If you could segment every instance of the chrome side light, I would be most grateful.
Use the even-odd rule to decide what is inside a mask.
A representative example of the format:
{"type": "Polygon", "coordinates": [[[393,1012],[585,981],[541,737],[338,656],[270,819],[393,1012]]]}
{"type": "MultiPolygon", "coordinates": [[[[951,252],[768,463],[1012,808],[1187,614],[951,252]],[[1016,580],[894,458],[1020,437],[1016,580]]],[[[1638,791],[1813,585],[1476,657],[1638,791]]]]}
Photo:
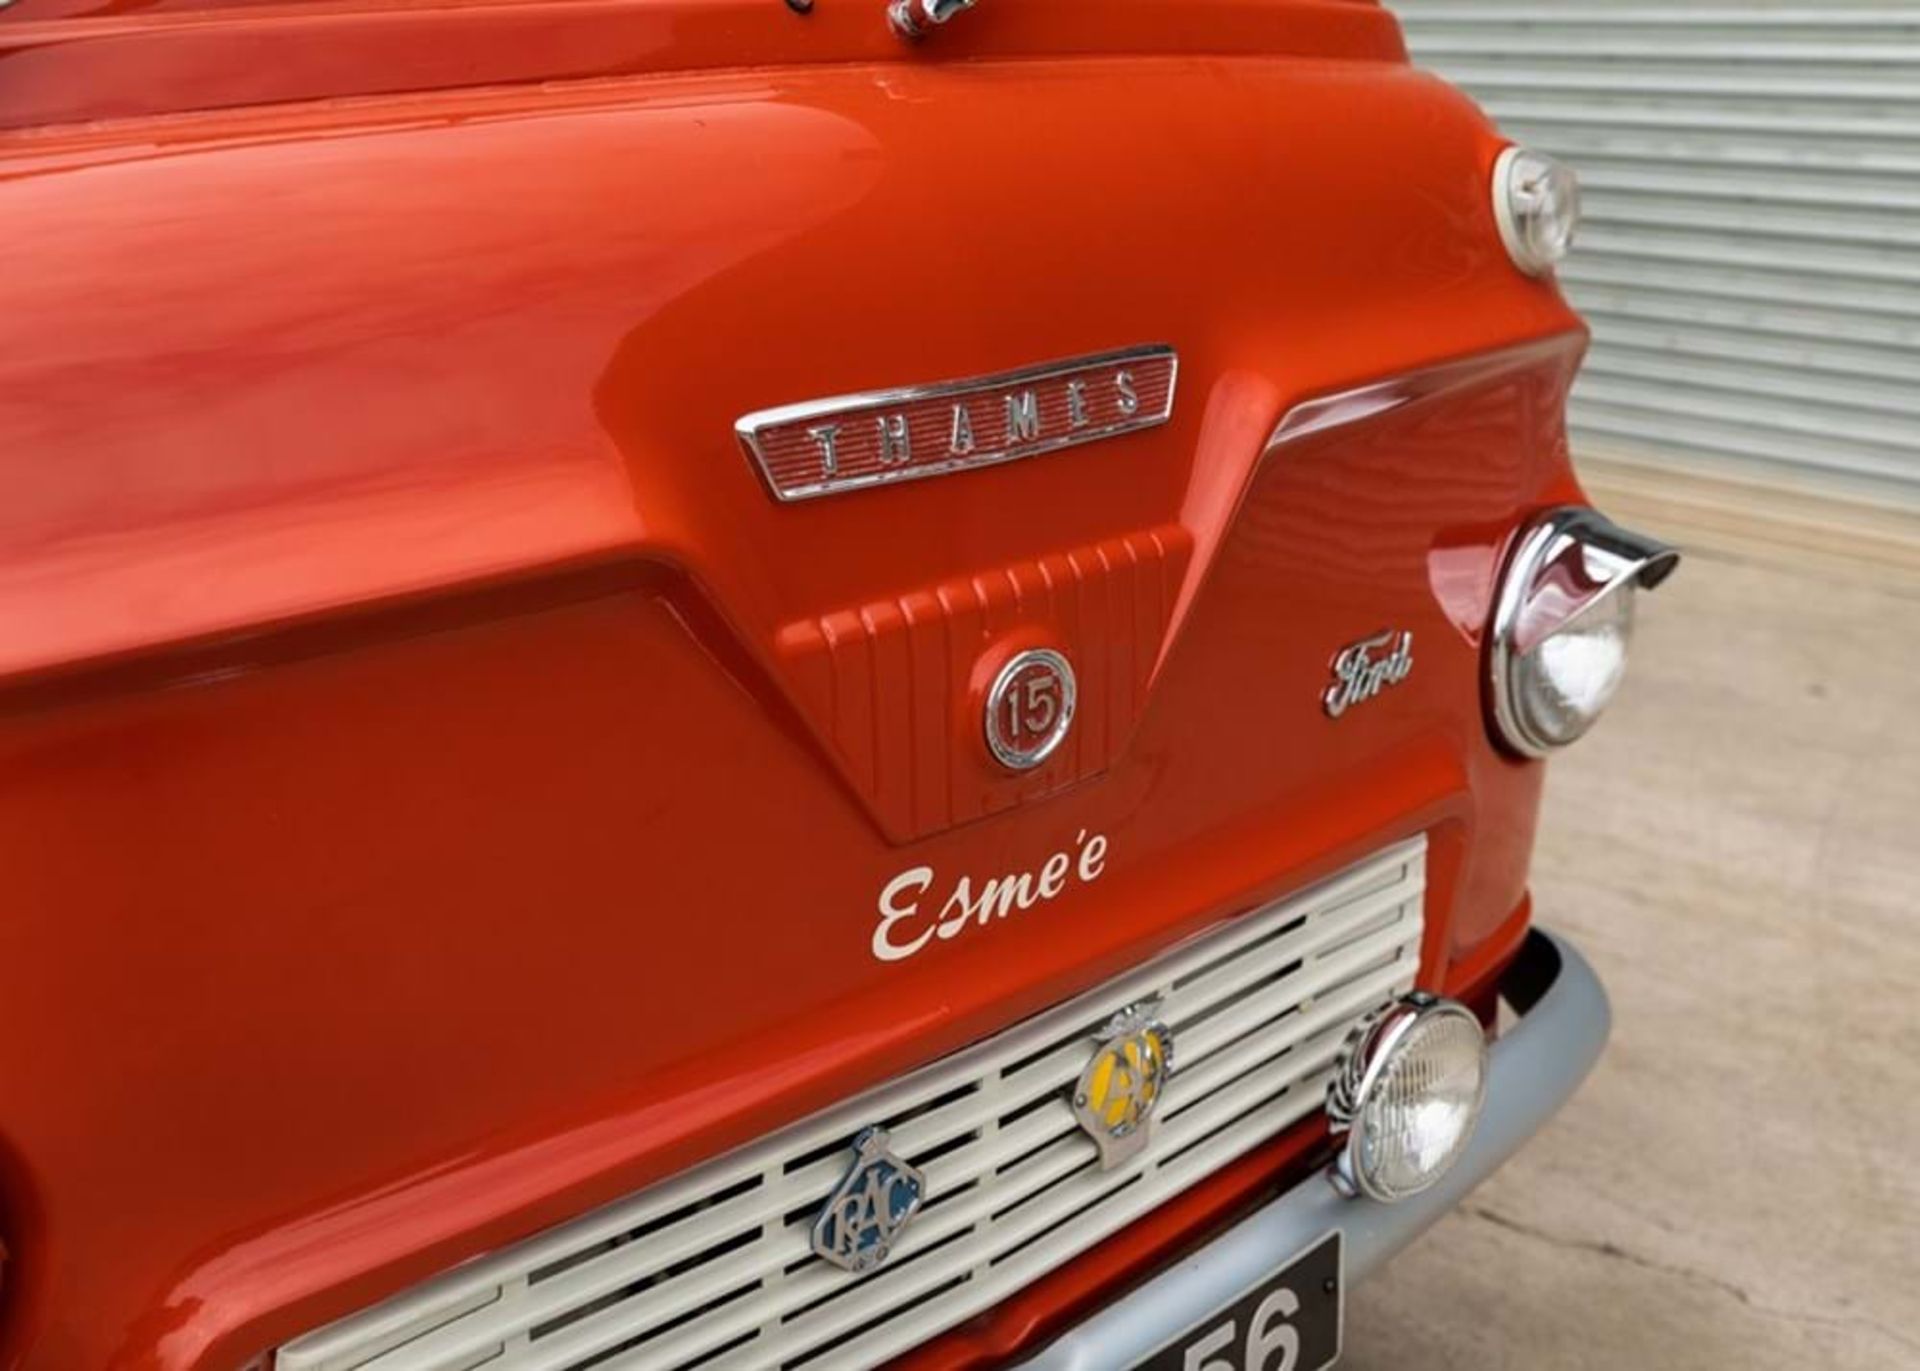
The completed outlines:
{"type": "Polygon", "coordinates": [[[888,18],[894,30],[900,37],[912,40],[922,38],[933,29],[948,22],[960,12],[973,6],[978,0],[892,0],[888,7],[888,18]]]}
{"type": "Polygon", "coordinates": [[[1669,546],[1623,529],[1585,507],[1564,507],[1547,512],[1522,530],[1497,597],[1490,639],[1489,668],[1494,731],[1501,742],[1526,757],[1540,757],[1581,737],[1611,702],[1625,674],[1636,590],[1657,587],[1679,563],[1679,553],[1669,546]]]}
{"type": "Polygon", "coordinates": [[[1328,1089],[1327,1110],[1334,1135],[1346,1138],[1329,1176],[1340,1193],[1392,1203],[1427,1190],[1447,1173],[1467,1148],[1484,1103],[1487,1059],[1486,1036],[1478,1019],[1461,1003],[1415,992],[1354,1030],[1328,1089]]]}
{"type": "Polygon", "coordinates": [[[1580,194],[1577,176],[1571,168],[1543,154],[1512,145],[1503,151],[1495,162],[1492,183],[1495,216],[1502,241],[1517,268],[1530,275],[1542,275],[1552,270],[1569,252],[1580,220],[1580,194]]]}

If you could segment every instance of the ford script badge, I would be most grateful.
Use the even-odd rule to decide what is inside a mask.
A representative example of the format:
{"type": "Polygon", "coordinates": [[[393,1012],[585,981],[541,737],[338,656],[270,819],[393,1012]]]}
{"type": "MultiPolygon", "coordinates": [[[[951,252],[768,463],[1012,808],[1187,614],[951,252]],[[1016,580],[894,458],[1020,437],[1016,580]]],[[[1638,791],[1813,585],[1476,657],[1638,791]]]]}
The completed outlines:
{"type": "Polygon", "coordinates": [[[791,501],[1021,459],[1166,423],[1172,409],[1178,363],[1173,348],[1150,346],[1052,363],[993,376],[847,395],[755,412],[738,420],[735,431],[779,500],[791,501]]]}
{"type": "Polygon", "coordinates": [[[1333,683],[1323,691],[1322,704],[1327,716],[1338,719],[1350,708],[1374,698],[1383,690],[1404,681],[1413,670],[1412,633],[1389,630],[1348,646],[1337,653],[1332,663],[1333,683]]]}
{"type": "Polygon", "coordinates": [[[849,1271],[864,1272],[880,1265],[890,1254],[895,1237],[917,1213],[925,1197],[926,1185],[923,1174],[890,1151],[890,1137],[884,1128],[870,1126],[854,1140],[855,1160],[850,1170],[829,1197],[811,1232],[811,1248],[823,1259],[849,1271]]]}
{"type": "Polygon", "coordinates": [[[1160,1002],[1134,1004],[1115,1016],[1098,1037],[1099,1048],[1083,1070],[1073,1096],[1074,1117],[1099,1147],[1101,1169],[1112,1169],[1135,1155],[1150,1142],[1150,1126],[1173,1066],[1173,1034],[1159,1018],[1160,1002]]]}
{"type": "Polygon", "coordinates": [[[1069,732],[1076,708],[1077,686],[1072,666],[1062,654],[1046,648],[1021,652],[1003,666],[990,686],[985,709],[985,733],[990,752],[1003,766],[1015,771],[1034,769],[1054,753],[1069,732]]]}

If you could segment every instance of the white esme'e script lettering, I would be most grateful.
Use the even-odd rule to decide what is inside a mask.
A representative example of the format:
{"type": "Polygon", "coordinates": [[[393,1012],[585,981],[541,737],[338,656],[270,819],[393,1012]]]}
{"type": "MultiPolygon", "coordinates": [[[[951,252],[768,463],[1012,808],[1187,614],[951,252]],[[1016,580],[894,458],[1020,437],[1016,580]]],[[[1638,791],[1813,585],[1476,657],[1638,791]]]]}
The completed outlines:
{"type": "Polygon", "coordinates": [[[1076,878],[1082,884],[1092,884],[1104,871],[1108,848],[1107,837],[1080,831],[1072,848],[1051,854],[1037,870],[984,879],[976,889],[970,877],[963,874],[934,913],[924,897],[934,884],[936,871],[930,866],[916,866],[899,873],[881,890],[877,903],[879,919],[872,936],[872,954],[881,961],[898,961],[914,955],[936,937],[949,940],[970,926],[981,926],[1059,897],[1076,878]]]}

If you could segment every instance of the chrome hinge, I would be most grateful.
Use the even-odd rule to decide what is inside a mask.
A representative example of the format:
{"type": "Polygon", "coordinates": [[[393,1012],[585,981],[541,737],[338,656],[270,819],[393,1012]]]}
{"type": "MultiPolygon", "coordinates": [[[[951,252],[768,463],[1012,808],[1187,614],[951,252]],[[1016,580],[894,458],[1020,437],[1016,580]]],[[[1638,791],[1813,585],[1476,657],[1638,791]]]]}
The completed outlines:
{"type": "Polygon", "coordinates": [[[935,27],[945,24],[960,12],[973,6],[977,0],[891,0],[888,10],[889,20],[896,33],[906,39],[920,39],[935,27]]]}

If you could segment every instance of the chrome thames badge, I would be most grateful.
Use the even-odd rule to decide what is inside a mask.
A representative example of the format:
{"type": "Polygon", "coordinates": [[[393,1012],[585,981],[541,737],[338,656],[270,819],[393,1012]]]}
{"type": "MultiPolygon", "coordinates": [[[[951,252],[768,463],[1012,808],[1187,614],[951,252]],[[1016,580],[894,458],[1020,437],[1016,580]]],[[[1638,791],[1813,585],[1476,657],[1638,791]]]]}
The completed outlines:
{"type": "Polygon", "coordinates": [[[1076,708],[1077,682],[1068,658],[1051,649],[1034,649],[1017,654],[998,672],[990,688],[985,707],[985,733],[990,753],[1007,769],[1019,771],[1037,767],[1056,751],[1069,732],[1076,708]]]}
{"type": "Polygon", "coordinates": [[[1172,347],[1148,346],[1047,364],[993,376],[841,396],[755,412],[737,421],[736,433],[779,500],[792,501],[1022,459],[1163,424],[1171,416],[1178,362],[1172,347]]]}
{"type": "Polygon", "coordinates": [[[887,1130],[876,1126],[865,1129],[854,1141],[855,1160],[847,1174],[832,1193],[810,1232],[813,1251],[830,1263],[853,1272],[869,1271],[889,1258],[895,1236],[914,1218],[926,1195],[925,1175],[891,1152],[887,1130]]]}
{"type": "Polygon", "coordinates": [[[1366,702],[1388,687],[1404,681],[1413,669],[1411,631],[1397,632],[1389,630],[1348,646],[1335,655],[1332,665],[1334,680],[1322,695],[1323,708],[1330,717],[1338,719],[1352,706],[1366,702]]]}
{"type": "Polygon", "coordinates": [[[1124,1163],[1147,1145],[1151,1137],[1151,1124],[1173,1066],[1173,1034],[1159,1018],[1159,1000],[1132,1005],[1115,1016],[1097,1037],[1099,1047],[1082,1072],[1074,1091],[1073,1109],[1076,1120],[1098,1145],[1101,1169],[1109,1170],[1124,1163]]]}

